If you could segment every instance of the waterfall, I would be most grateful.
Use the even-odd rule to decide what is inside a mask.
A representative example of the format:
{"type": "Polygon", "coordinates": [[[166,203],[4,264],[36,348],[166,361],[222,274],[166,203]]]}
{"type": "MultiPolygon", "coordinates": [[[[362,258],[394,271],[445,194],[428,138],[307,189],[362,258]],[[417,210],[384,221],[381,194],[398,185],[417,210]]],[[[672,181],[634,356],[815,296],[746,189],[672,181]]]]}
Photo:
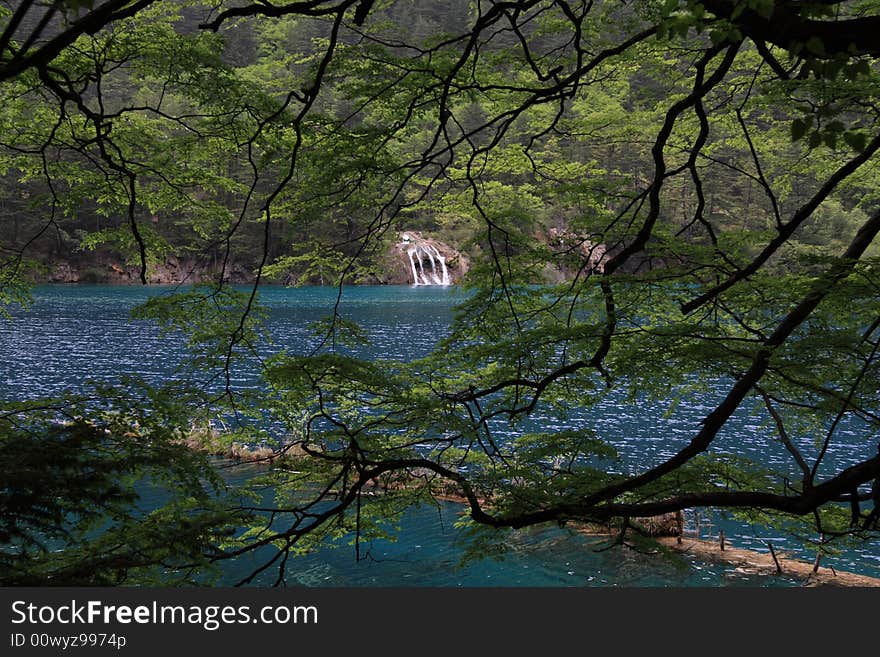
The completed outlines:
{"type": "Polygon", "coordinates": [[[432,285],[449,286],[451,282],[444,258],[435,246],[427,243],[420,243],[410,246],[407,250],[412,272],[414,285],[432,285]]]}

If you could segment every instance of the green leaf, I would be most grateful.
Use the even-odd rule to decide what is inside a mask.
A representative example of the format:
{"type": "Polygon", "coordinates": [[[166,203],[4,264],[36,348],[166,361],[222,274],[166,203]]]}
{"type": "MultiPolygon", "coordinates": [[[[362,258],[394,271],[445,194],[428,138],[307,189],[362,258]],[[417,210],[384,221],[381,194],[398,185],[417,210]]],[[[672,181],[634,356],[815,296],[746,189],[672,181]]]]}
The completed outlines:
{"type": "Polygon", "coordinates": [[[793,119],[790,128],[792,141],[797,141],[803,138],[812,124],[811,120],[803,118],[793,119]]]}
{"type": "Polygon", "coordinates": [[[860,152],[865,149],[867,142],[867,137],[864,133],[848,131],[843,133],[843,139],[853,150],[860,152]]]}
{"type": "Polygon", "coordinates": [[[824,43],[818,36],[810,36],[805,43],[806,50],[810,53],[822,57],[827,55],[824,43]]]}

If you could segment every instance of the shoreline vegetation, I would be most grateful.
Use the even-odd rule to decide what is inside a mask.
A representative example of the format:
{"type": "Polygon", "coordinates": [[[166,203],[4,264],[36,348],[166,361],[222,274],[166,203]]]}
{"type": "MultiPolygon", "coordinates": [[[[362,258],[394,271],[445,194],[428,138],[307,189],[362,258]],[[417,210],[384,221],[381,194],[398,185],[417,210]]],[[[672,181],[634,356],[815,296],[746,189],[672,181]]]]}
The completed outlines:
{"type": "MultiPolygon", "coordinates": [[[[632,519],[628,528],[655,541],[660,548],[693,556],[703,561],[727,564],[734,567],[734,572],[746,575],[793,577],[802,581],[802,586],[880,587],[880,578],[839,570],[835,568],[790,557],[785,550],[774,552],[772,546],[765,552],[733,546],[728,538],[710,539],[690,534],[684,528],[682,512],[677,512],[655,517],[632,519]]],[[[243,463],[261,464],[269,466],[280,460],[297,458],[301,453],[293,446],[279,451],[266,447],[254,447],[239,443],[224,441],[215,428],[193,427],[185,440],[185,444],[192,449],[217,457],[243,463]]],[[[454,483],[444,483],[432,490],[432,496],[436,499],[463,505],[467,504],[466,497],[456,490],[454,483]]],[[[619,530],[609,526],[578,523],[578,532],[595,537],[606,536],[610,539],[621,540],[619,530]]],[[[378,488],[384,485],[379,482],[371,482],[371,487],[378,488]]]]}
{"type": "MultiPolygon", "coordinates": [[[[469,256],[442,241],[429,237],[423,238],[420,232],[409,231],[401,234],[410,236],[406,242],[398,241],[385,250],[380,263],[359,275],[346,277],[345,285],[404,285],[411,284],[446,286],[460,283],[469,269],[469,256]],[[424,272],[435,270],[438,264],[448,271],[445,278],[424,277],[424,272]],[[437,253],[437,262],[427,260],[437,253]]],[[[33,285],[94,284],[127,287],[143,285],[139,264],[128,261],[122,254],[104,251],[61,255],[53,254],[41,254],[22,270],[24,280],[33,285]]],[[[169,255],[156,262],[150,262],[145,275],[147,285],[177,286],[216,283],[220,280],[235,285],[253,285],[256,280],[256,263],[237,261],[224,264],[214,259],[181,253],[177,255],[169,255]]],[[[292,271],[270,271],[261,274],[260,285],[307,286],[336,287],[336,278],[332,276],[303,277],[292,271]]],[[[549,279],[557,282],[566,276],[560,270],[549,279]]]]}

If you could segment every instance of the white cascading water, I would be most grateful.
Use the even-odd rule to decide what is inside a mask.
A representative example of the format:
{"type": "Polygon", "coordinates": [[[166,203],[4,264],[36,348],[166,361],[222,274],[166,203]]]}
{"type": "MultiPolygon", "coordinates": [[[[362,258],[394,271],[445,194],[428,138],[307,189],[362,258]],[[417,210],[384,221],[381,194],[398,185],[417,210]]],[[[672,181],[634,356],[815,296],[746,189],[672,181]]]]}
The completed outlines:
{"type": "Polygon", "coordinates": [[[449,286],[451,282],[445,262],[445,259],[433,244],[421,243],[412,246],[407,250],[412,270],[414,285],[430,285],[449,286]]]}

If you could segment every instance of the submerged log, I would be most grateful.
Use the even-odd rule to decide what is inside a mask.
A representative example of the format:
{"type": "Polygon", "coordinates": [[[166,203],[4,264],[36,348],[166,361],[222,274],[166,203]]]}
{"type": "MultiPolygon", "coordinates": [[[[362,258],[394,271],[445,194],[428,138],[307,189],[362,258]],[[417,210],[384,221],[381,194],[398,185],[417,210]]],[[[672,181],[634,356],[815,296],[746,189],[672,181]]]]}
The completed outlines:
{"type": "Polygon", "coordinates": [[[684,526],[683,515],[681,511],[676,511],[660,515],[643,518],[631,519],[630,524],[640,532],[649,536],[654,537],[668,536],[677,537],[682,535],[684,526]]]}

